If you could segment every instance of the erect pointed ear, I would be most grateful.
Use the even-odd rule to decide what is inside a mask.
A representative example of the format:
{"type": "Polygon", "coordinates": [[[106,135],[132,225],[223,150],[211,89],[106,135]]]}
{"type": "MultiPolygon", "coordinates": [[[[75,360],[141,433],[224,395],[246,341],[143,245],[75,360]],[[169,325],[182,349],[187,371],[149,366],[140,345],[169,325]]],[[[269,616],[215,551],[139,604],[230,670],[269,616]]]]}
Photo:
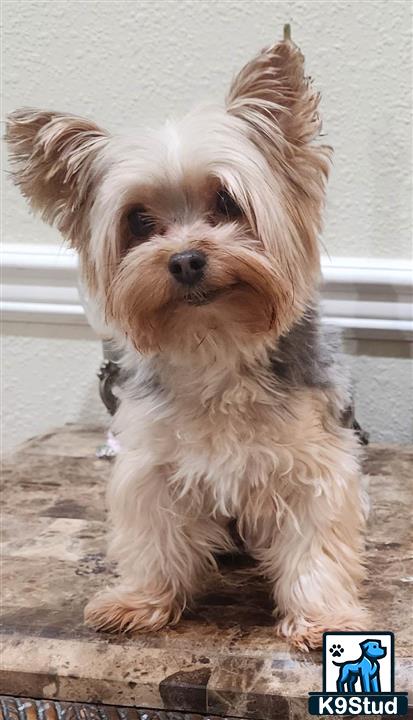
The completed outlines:
{"type": "Polygon", "coordinates": [[[28,198],[33,208],[41,213],[44,220],[57,226],[64,236],[77,248],[82,243],[86,216],[92,202],[93,171],[92,166],[97,154],[108,139],[107,133],[90,121],[74,116],[28,108],[23,108],[12,113],[8,118],[6,133],[11,159],[15,166],[13,177],[24,196],[28,198]]]}
{"type": "Polygon", "coordinates": [[[314,91],[310,81],[304,74],[304,58],[300,51],[290,39],[286,39],[263,51],[245,66],[236,77],[231,85],[227,100],[227,109],[229,113],[242,119],[254,130],[266,135],[269,140],[287,141],[290,145],[297,146],[310,142],[319,132],[321,124],[317,112],[319,94],[314,91]]]}
{"type": "MultiPolygon", "coordinates": [[[[330,165],[331,148],[314,142],[321,130],[321,123],[317,110],[320,97],[304,73],[304,57],[288,36],[284,40],[263,51],[243,68],[232,84],[227,100],[227,112],[243,123],[245,132],[263,155],[277,180],[277,184],[283,196],[282,211],[286,217],[285,228],[289,228],[289,237],[284,248],[299,246],[316,273],[319,267],[318,233],[321,229],[325,187],[330,165]]],[[[271,237],[272,228],[268,228],[266,236],[271,237]]],[[[290,261],[296,263],[297,253],[290,261]]]]}

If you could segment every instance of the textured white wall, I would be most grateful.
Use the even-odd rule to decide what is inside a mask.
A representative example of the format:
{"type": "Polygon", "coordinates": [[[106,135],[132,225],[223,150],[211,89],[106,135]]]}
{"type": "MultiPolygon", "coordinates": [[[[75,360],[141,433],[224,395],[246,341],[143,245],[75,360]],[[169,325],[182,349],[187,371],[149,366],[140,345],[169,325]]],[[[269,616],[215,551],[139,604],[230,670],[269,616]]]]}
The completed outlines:
{"type": "MultiPolygon", "coordinates": [[[[302,0],[283,1],[239,0],[162,0],[115,2],[68,0],[61,2],[5,1],[4,10],[6,66],[5,87],[5,110],[27,105],[63,110],[89,116],[111,129],[163,121],[166,116],[184,113],[194,101],[222,99],[231,75],[260,48],[281,36],[283,23],[292,22],[293,36],[306,55],[308,69],[323,94],[322,109],[328,141],[335,149],[335,166],[330,186],[328,213],[324,241],[330,254],[411,257],[410,204],[411,5],[409,1],[387,2],[380,0],[361,2],[302,0]]],[[[16,190],[5,184],[7,196],[5,227],[7,241],[55,241],[56,234],[30,219],[16,190]]]]}
{"type": "Polygon", "coordinates": [[[98,381],[96,375],[102,359],[101,346],[98,341],[91,339],[56,338],[44,336],[36,337],[6,333],[3,339],[3,391],[2,395],[1,434],[4,449],[8,449],[32,436],[46,432],[52,428],[68,422],[82,422],[86,424],[104,424],[108,417],[98,395],[98,381]]]}
{"type": "Polygon", "coordinates": [[[368,431],[372,442],[383,442],[408,444],[413,442],[413,366],[411,357],[398,357],[390,356],[370,355],[366,353],[348,357],[351,369],[354,386],[354,395],[357,419],[364,429],[368,431]]]}

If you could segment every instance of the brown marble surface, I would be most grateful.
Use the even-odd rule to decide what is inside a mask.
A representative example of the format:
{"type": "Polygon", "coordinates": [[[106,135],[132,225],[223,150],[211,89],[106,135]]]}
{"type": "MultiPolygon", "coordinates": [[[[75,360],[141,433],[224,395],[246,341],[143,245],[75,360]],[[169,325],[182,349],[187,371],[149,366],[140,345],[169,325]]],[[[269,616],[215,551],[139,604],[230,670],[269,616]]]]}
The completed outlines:
{"type": "MultiPolygon", "coordinates": [[[[321,690],[321,652],[299,653],[274,636],[267,586],[247,571],[248,559],[225,559],[224,576],[245,581],[235,589],[224,583],[211,589],[176,627],[140,635],[132,639],[95,633],[83,626],[82,613],[87,599],[113,577],[114,569],[107,566],[104,555],[104,490],[111,463],[95,458],[95,449],[104,440],[101,431],[72,425],[25,443],[12,457],[3,461],[3,499],[2,548],[3,568],[1,693],[28,697],[143,707],[267,720],[306,719],[307,692],[321,690]]],[[[369,474],[372,504],[367,542],[369,576],[365,590],[374,619],[374,628],[396,632],[396,690],[406,690],[412,675],[411,601],[413,577],[411,544],[408,535],[412,502],[413,449],[394,446],[371,446],[367,451],[365,471],[369,474]]]]}

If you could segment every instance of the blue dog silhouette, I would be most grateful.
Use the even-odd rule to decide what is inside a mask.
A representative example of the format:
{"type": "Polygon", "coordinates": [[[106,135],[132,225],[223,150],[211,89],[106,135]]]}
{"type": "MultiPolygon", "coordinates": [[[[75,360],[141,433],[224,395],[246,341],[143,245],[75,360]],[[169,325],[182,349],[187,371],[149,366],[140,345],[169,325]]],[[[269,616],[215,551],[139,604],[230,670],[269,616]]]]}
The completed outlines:
{"type": "Polygon", "coordinates": [[[342,693],[347,692],[352,694],[355,690],[355,685],[358,679],[360,679],[362,693],[377,693],[381,692],[380,679],[380,668],[378,659],[385,657],[387,650],[383,648],[379,640],[365,639],[360,645],[362,653],[359,659],[355,661],[338,662],[333,661],[334,665],[339,666],[340,670],[336,685],[338,692],[342,693]]]}

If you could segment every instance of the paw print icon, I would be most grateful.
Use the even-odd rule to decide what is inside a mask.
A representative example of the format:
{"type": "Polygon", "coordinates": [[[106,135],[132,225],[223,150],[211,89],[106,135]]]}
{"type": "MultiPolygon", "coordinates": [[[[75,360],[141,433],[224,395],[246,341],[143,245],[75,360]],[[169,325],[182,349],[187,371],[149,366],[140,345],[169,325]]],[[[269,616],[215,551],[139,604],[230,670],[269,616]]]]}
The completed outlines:
{"type": "Polygon", "coordinates": [[[344,648],[339,644],[334,644],[330,647],[329,652],[331,653],[332,657],[341,657],[344,651],[344,648]]]}

